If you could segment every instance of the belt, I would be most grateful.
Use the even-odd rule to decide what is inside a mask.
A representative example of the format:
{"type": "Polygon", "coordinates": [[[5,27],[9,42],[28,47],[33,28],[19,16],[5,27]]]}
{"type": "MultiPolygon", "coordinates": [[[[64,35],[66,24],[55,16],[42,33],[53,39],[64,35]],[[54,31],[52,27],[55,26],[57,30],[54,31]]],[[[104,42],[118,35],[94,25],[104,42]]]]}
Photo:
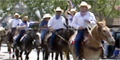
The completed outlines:
{"type": "Polygon", "coordinates": [[[77,29],[80,30],[87,30],[87,28],[83,28],[85,29],[77,29]]]}

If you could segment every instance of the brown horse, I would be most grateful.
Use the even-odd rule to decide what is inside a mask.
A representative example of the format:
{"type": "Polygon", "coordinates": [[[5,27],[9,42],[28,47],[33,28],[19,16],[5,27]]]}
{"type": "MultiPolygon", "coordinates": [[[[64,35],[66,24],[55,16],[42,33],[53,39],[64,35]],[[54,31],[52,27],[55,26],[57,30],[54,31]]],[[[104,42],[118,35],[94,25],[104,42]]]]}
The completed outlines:
{"type": "MultiPolygon", "coordinates": [[[[88,35],[81,44],[82,46],[82,50],[79,50],[83,52],[79,55],[81,55],[80,58],[83,59],[93,59],[98,60],[96,59],[102,58],[103,50],[101,41],[104,40],[108,42],[108,43],[113,45],[115,41],[111,33],[110,34],[110,29],[106,26],[106,22],[104,21],[100,21],[102,22],[97,22],[97,25],[92,28],[90,32],[92,33],[88,35]]],[[[70,48],[72,55],[73,53],[74,60],[78,59],[75,54],[75,50],[74,45],[70,44],[69,44],[69,48],[70,48]]],[[[74,34],[70,39],[69,43],[70,41],[71,42],[72,39],[73,41],[73,38],[77,35],[74,34]]]]}

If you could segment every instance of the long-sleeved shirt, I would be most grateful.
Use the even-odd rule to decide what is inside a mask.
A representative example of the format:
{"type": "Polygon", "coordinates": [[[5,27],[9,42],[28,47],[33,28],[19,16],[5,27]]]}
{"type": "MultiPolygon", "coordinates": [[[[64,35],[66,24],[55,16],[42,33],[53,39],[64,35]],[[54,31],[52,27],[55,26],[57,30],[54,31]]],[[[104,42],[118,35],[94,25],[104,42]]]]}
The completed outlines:
{"type": "Polygon", "coordinates": [[[22,30],[23,30],[27,31],[29,28],[29,24],[31,23],[27,22],[23,22],[18,26],[22,26],[26,25],[26,27],[21,29],[22,30]]]}
{"type": "MultiPolygon", "coordinates": [[[[44,20],[40,23],[39,27],[47,26],[48,23],[49,22],[44,20]]],[[[44,29],[49,29],[46,27],[44,27],[44,29]]]]}
{"type": "Polygon", "coordinates": [[[56,30],[58,29],[65,28],[64,24],[66,24],[65,20],[66,19],[62,16],[61,15],[59,19],[56,19],[56,16],[53,16],[48,22],[48,27],[51,27],[56,30]]]}
{"type": "Polygon", "coordinates": [[[78,29],[80,27],[87,28],[87,27],[89,23],[85,22],[85,20],[89,20],[90,22],[90,24],[96,24],[95,20],[96,22],[96,19],[93,13],[89,11],[87,11],[86,14],[87,15],[81,16],[81,12],[77,12],[73,18],[72,25],[75,29],[78,29]]]}
{"type": "Polygon", "coordinates": [[[71,26],[72,26],[72,22],[73,18],[71,15],[68,15],[67,20],[68,18],[68,25],[71,26]]]}
{"type": "Polygon", "coordinates": [[[13,28],[15,28],[19,26],[22,22],[22,20],[20,19],[14,19],[11,21],[12,27],[13,28]]]}

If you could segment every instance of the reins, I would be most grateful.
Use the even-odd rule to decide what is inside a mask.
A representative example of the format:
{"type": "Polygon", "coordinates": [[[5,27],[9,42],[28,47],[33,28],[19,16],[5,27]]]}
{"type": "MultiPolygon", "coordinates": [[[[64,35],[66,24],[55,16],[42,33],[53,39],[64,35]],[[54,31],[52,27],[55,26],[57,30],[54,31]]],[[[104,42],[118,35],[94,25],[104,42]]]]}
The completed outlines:
{"type": "Polygon", "coordinates": [[[56,32],[52,32],[54,33],[62,40],[68,43],[68,41],[61,36],[56,32]]]}
{"type": "MultiPolygon", "coordinates": [[[[92,28],[88,23],[87,29],[89,34],[90,34],[94,41],[98,42],[96,43],[101,43],[101,42],[96,40],[93,36],[90,29],[88,28],[92,28]]],[[[102,49],[105,50],[102,44],[101,45],[102,49]]]]}

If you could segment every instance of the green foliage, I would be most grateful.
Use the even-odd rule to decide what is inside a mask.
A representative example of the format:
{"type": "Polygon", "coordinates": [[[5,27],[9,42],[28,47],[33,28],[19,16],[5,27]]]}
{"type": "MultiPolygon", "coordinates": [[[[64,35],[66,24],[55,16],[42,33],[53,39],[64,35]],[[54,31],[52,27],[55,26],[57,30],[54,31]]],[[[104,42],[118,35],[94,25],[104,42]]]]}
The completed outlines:
{"type": "MultiPolygon", "coordinates": [[[[37,9],[40,10],[41,15],[43,16],[43,14],[48,13],[52,14],[53,16],[55,12],[54,11],[55,8],[59,6],[65,11],[66,10],[68,6],[66,2],[68,1],[66,0],[0,0],[0,10],[1,8],[4,12],[4,13],[8,12],[6,13],[12,13],[15,11],[13,10],[12,9],[8,11],[7,9],[6,11],[7,8],[11,6],[15,6],[19,1],[21,1],[25,4],[27,5],[28,9],[26,13],[22,13],[25,14],[29,15],[32,19],[37,20],[38,20],[37,15],[36,17],[35,12],[37,9]]],[[[78,11],[79,11],[78,3],[79,5],[81,1],[85,1],[91,5],[92,5],[92,8],[90,9],[95,15],[101,19],[103,18],[107,18],[111,17],[112,18],[120,16],[119,11],[115,10],[114,7],[115,5],[119,5],[120,4],[120,0],[71,0],[75,5],[78,11]]]]}

